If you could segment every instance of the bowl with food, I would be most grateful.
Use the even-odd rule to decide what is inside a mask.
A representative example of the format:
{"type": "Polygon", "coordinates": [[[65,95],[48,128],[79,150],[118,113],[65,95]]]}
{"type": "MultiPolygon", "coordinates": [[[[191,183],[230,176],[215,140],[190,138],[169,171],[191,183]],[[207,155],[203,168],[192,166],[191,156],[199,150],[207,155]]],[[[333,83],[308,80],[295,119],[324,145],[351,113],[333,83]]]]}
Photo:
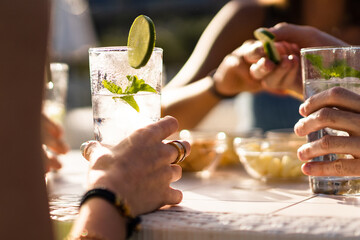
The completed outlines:
{"type": "Polygon", "coordinates": [[[240,160],[248,174],[253,177],[264,181],[279,180],[290,180],[299,179],[304,176],[301,170],[302,162],[297,157],[297,149],[306,142],[306,139],[298,137],[294,134],[292,130],[285,129],[281,129],[268,132],[267,131],[263,137],[237,138],[234,139],[234,147],[238,155],[240,160]]]}
{"type": "Polygon", "coordinates": [[[178,164],[182,167],[184,172],[199,172],[204,171],[211,172],[215,170],[219,163],[222,155],[227,148],[226,139],[226,134],[223,132],[203,131],[183,130],[179,132],[180,140],[187,140],[191,145],[191,151],[188,157],[186,157],[184,161],[178,164]]]}

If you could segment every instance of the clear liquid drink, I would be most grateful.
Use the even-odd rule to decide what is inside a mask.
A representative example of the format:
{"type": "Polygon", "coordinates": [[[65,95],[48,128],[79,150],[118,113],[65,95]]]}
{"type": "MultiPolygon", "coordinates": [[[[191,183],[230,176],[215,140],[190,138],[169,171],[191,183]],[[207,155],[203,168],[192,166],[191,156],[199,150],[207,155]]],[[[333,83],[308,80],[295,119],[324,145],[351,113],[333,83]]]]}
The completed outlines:
{"type": "MultiPolygon", "coordinates": [[[[340,73],[345,71],[346,66],[351,66],[352,68],[359,69],[358,62],[360,50],[359,48],[347,47],[341,47],[333,48],[325,47],[321,48],[306,48],[301,50],[302,68],[302,74],[304,86],[304,97],[306,99],[318,93],[334,87],[342,87],[354,92],[360,94],[360,79],[355,77],[346,77],[346,73],[344,77],[328,77],[324,78],[324,71],[318,66],[313,66],[319,64],[321,59],[321,64],[328,69],[335,64],[343,66],[333,71],[340,73]],[[306,55],[312,55],[311,58],[304,56],[306,55]],[[312,57],[313,61],[309,61],[312,57]]],[[[311,190],[316,193],[342,195],[351,194],[360,194],[360,177],[322,177],[310,176],[309,178],[311,190]]],[[[347,132],[329,128],[325,128],[308,135],[308,143],[320,139],[326,135],[341,136],[350,136],[347,132]]],[[[314,158],[310,161],[333,161],[340,158],[352,158],[352,155],[342,154],[337,154],[334,153],[314,158]]]]}
{"type": "Polygon", "coordinates": [[[92,98],[92,103],[94,123],[94,131],[95,139],[103,143],[111,145],[117,144],[123,139],[136,130],[160,119],[161,107],[162,63],[162,49],[155,48],[149,61],[145,66],[139,69],[132,68],[128,63],[127,47],[107,47],[105,48],[93,48],[89,49],[92,98]],[[154,91],[142,91],[124,94],[119,92],[118,93],[110,92],[111,88],[105,83],[114,84],[120,88],[124,93],[131,83],[128,76],[136,76],[137,80],[133,81],[143,80],[145,84],[151,87],[154,91]],[[134,105],[133,102],[137,104],[137,109],[134,105]]]}
{"type": "Polygon", "coordinates": [[[68,65],[64,63],[50,63],[51,77],[51,81],[46,83],[45,93],[45,97],[43,105],[43,110],[46,115],[51,119],[57,123],[62,124],[65,117],[66,109],[66,101],[68,85],[68,65]]]}

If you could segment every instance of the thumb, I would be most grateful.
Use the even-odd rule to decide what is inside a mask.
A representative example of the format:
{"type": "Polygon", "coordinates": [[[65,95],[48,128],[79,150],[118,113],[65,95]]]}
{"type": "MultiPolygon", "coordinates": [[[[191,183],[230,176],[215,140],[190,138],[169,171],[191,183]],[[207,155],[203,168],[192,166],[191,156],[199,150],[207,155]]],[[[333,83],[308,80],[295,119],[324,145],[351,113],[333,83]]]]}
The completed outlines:
{"type": "Polygon", "coordinates": [[[83,143],[80,147],[80,151],[81,151],[83,157],[87,160],[91,162],[92,162],[102,156],[110,153],[110,151],[107,147],[103,146],[100,142],[93,140],[92,141],[88,141],[83,143]]]}
{"type": "Polygon", "coordinates": [[[314,27],[308,26],[304,26],[286,23],[280,23],[269,29],[275,36],[275,41],[286,41],[291,43],[295,43],[301,48],[310,47],[325,46],[329,45],[336,46],[342,46],[347,45],[346,43],[314,27]]]}

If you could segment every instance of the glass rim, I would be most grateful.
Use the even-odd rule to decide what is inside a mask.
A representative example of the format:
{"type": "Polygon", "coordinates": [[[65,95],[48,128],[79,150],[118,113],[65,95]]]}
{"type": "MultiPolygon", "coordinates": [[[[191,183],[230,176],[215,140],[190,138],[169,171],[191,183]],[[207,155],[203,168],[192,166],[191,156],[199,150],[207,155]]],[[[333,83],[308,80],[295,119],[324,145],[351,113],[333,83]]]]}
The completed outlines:
{"type": "MultiPolygon", "coordinates": [[[[124,52],[128,51],[128,47],[126,46],[109,46],[105,47],[97,47],[89,48],[88,52],[90,53],[103,52],[124,52]]],[[[158,47],[154,47],[153,52],[163,52],[163,49],[158,47]]]]}
{"type": "Polygon", "coordinates": [[[69,69],[69,65],[65,63],[61,62],[50,62],[50,69],[53,70],[62,71],[60,70],[65,70],[65,71],[69,69]]]}
{"type": "Polygon", "coordinates": [[[310,47],[302,48],[300,49],[300,53],[303,54],[308,52],[319,51],[339,50],[360,50],[360,45],[354,45],[350,46],[326,46],[310,47]]]}

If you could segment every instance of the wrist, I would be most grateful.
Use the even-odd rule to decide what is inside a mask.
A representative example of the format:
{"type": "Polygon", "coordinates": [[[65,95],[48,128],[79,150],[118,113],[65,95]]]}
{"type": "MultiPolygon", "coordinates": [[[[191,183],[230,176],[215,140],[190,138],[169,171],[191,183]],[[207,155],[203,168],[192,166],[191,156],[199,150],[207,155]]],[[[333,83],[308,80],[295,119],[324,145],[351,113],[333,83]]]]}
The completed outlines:
{"type": "Polygon", "coordinates": [[[92,239],[96,240],[115,239],[125,239],[126,233],[126,218],[120,215],[109,202],[101,198],[95,198],[95,197],[88,200],[82,204],[79,215],[73,227],[70,235],[66,240],[85,240],[92,239]]]}
{"type": "Polygon", "coordinates": [[[219,90],[216,85],[216,80],[214,78],[215,72],[216,74],[216,69],[215,69],[209,73],[208,76],[209,77],[211,78],[212,83],[209,89],[209,90],[212,94],[212,95],[221,100],[224,99],[231,99],[238,95],[237,93],[235,94],[225,94],[220,91],[219,90]]]}
{"type": "Polygon", "coordinates": [[[82,198],[80,204],[80,208],[90,201],[97,199],[101,200],[103,203],[102,205],[104,206],[104,202],[107,203],[107,208],[111,205],[113,213],[117,214],[119,218],[125,219],[126,225],[126,235],[128,239],[131,236],[133,232],[138,230],[140,226],[141,218],[137,216],[133,216],[129,207],[125,200],[107,189],[103,188],[95,188],[86,192],[82,198]]]}

